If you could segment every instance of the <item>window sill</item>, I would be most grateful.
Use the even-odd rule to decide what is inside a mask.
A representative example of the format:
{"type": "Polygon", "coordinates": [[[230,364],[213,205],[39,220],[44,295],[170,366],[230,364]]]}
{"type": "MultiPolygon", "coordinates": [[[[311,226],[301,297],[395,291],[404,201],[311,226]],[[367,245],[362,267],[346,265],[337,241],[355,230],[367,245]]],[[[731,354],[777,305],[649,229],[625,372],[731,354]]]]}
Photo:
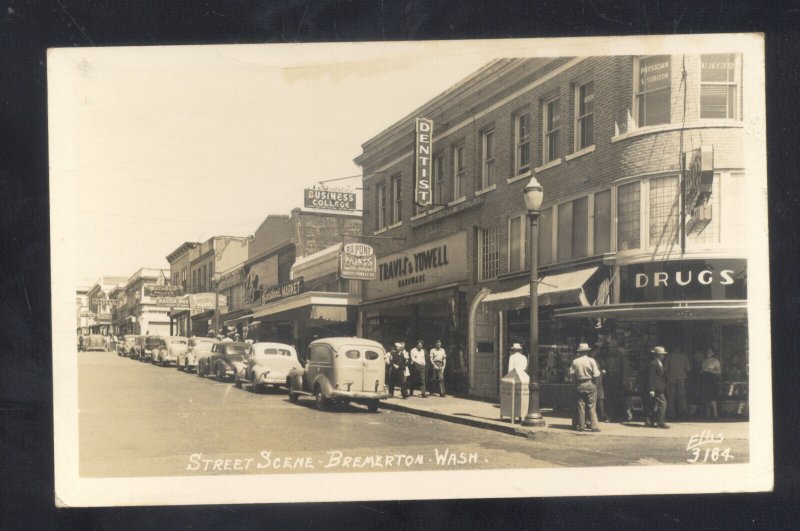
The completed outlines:
{"type": "Polygon", "coordinates": [[[378,230],[373,232],[373,235],[378,235],[383,233],[386,232],[386,231],[388,227],[384,227],[378,230]]]}
{"type": "Polygon", "coordinates": [[[560,165],[563,159],[561,158],[557,158],[534,169],[535,174],[554,167],[560,165]]]}
{"type": "Polygon", "coordinates": [[[390,230],[402,226],[402,221],[399,221],[394,224],[387,227],[386,226],[386,230],[390,230]]]}
{"type": "Polygon", "coordinates": [[[593,143],[593,145],[589,146],[571,154],[565,156],[565,160],[568,161],[573,160],[584,155],[594,152],[596,147],[593,143]]]}
{"type": "Polygon", "coordinates": [[[423,211],[415,215],[410,218],[411,221],[416,221],[414,220],[420,219],[424,217],[428,214],[428,211],[423,211]]]}
{"type": "Polygon", "coordinates": [[[531,175],[531,170],[527,170],[527,171],[517,176],[510,178],[507,179],[507,183],[510,184],[530,177],[531,175]]]}
{"type": "Polygon", "coordinates": [[[466,201],[466,196],[463,196],[448,203],[447,202],[447,207],[451,207],[464,202],[466,201]]]}
{"type": "Polygon", "coordinates": [[[496,190],[497,186],[498,185],[494,184],[486,188],[479,190],[475,192],[475,196],[479,196],[492,191],[496,190]]]}
{"type": "Polygon", "coordinates": [[[665,124],[654,126],[641,127],[615,136],[611,138],[611,142],[614,143],[628,139],[650,134],[680,130],[707,128],[743,128],[743,122],[739,120],[703,120],[684,124],[676,123],[665,124]]]}

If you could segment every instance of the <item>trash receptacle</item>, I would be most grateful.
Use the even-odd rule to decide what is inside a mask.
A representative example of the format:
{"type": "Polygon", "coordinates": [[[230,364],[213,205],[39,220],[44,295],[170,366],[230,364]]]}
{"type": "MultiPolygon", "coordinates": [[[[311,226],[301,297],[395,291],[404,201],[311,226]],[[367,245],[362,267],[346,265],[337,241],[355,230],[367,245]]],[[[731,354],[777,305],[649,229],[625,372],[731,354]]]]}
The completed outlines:
{"type": "Polygon", "coordinates": [[[511,419],[513,425],[515,418],[522,419],[527,413],[529,402],[529,378],[527,374],[521,374],[515,369],[514,369],[501,379],[500,392],[501,403],[500,412],[501,419],[507,417],[511,419]]]}

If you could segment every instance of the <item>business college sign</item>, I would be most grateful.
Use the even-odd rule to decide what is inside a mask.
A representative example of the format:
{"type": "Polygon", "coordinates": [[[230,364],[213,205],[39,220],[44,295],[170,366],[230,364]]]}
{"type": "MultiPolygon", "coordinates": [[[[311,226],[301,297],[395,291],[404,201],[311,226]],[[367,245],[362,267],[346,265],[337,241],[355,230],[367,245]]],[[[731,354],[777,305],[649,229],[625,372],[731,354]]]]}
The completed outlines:
{"type": "Polygon", "coordinates": [[[432,195],[431,192],[431,162],[432,134],[433,124],[432,120],[424,118],[416,118],[416,125],[414,158],[415,166],[415,203],[420,206],[427,206],[431,204],[432,195]]]}
{"type": "Polygon", "coordinates": [[[378,259],[377,268],[377,278],[366,283],[366,299],[372,300],[405,293],[409,293],[467,280],[466,233],[460,233],[449,237],[422,245],[378,259]]]}
{"type": "Polygon", "coordinates": [[[721,300],[743,300],[747,298],[746,283],[747,261],[739,258],[728,260],[683,260],[629,265],[620,267],[620,303],[644,302],[721,300]]]}
{"type": "Polygon", "coordinates": [[[377,273],[377,259],[374,250],[371,246],[361,243],[349,243],[344,245],[340,254],[339,269],[340,278],[358,280],[375,280],[377,273]]]}
{"type": "Polygon", "coordinates": [[[356,211],[356,194],[350,191],[321,188],[304,189],[304,206],[307,208],[329,210],[356,211]]]}

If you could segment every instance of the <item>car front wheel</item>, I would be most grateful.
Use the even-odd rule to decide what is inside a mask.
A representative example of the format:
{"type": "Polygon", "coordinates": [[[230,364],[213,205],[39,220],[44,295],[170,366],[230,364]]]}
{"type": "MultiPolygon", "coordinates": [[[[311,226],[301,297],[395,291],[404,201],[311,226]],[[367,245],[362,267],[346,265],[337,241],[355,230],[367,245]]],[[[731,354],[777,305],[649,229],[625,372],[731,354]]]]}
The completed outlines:
{"type": "Polygon", "coordinates": [[[375,400],[373,401],[368,402],[367,407],[369,412],[377,412],[379,407],[379,401],[375,400]]]}
{"type": "Polygon", "coordinates": [[[315,405],[318,410],[323,410],[327,409],[327,400],[324,395],[320,387],[318,387],[315,394],[315,405]]]}
{"type": "Polygon", "coordinates": [[[296,393],[290,388],[289,391],[289,401],[292,403],[297,403],[300,396],[296,393]]]}
{"type": "Polygon", "coordinates": [[[221,382],[225,380],[225,372],[223,368],[221,367],[217,367],[216,372],[216,379],[221,382]]]}

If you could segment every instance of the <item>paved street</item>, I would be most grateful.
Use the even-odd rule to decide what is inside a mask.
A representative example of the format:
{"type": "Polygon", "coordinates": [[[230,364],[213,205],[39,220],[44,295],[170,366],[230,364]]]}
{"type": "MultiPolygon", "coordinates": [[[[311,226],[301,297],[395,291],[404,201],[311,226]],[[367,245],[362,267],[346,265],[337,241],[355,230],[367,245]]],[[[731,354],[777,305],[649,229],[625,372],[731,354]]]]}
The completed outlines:
{"type": "MultiPolygon", "coordinates": [[[[301,398],[300,405],[291,404],[285,392],[271,391],[256,393],[192,374],[133,361],[109,352],[78,352],[79,372],[80,474],[85,477],[152,476],[169,475],[380,471],[642,465],[687,462],[686,438],[587,437],[567,432],[529,439],[384,409],[374,414],[357,404],[332,411],[316,411],[310,398],[301,398]]],[[[749,459],[746,439],[724,441],[737,464],[749,459]]]]}

